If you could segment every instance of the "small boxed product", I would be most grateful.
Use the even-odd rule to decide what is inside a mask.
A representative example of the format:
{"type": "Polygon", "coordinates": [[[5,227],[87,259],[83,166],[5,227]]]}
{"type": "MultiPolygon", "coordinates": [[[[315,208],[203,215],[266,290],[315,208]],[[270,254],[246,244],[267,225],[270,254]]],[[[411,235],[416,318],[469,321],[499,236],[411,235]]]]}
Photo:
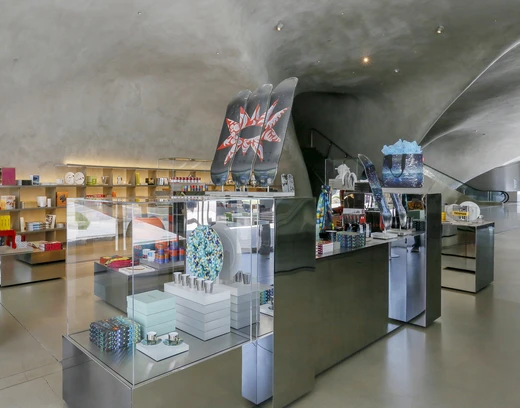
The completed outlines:
{"type": "Polygon", "coordinates": [[[62,248],[62,243],[58,241],[54,241],[50,242],[46,241],[41,241],[39,244],[39,249],[42,251],[50,251],[61,250],[62,248]]]}
{"type": "Polygon", "coordinates": [[[113,318],[90,323],[90,330],[89,335],[91,343],[92,342],[103,351],[113,351],[128,348],[141,340],[141,328],[139,324],[123,316],[119,316],[113,318]]]}
{"type": "Polygon", "coordinates": [[[11,168],[5,167],[0,169],[0,184],[5,186],[8,185],[16,185],[16,172],[15,168],[11,168]]]}
{"type": "Polygon", "coordinates": [[[334,247],[333,242],[327,241],[321,241],[317,243],[317,254],[321,255],[325,253],[328,253],[333,252],[334,247]]]}
{"type": "Polygon", "coordinates": [[[59,207],[66,207],[67,203],[68,196],[68,192],[64,191],[66,192],[58,191],[60,192],[56,192],[56,206],[59,207]]]}
{"type": "Polygon", "coordinates": [[[1,210],[11,210],[16,208],[16,196],[12,195],[2,195],[0,198],[0,204],[1,210]]]}

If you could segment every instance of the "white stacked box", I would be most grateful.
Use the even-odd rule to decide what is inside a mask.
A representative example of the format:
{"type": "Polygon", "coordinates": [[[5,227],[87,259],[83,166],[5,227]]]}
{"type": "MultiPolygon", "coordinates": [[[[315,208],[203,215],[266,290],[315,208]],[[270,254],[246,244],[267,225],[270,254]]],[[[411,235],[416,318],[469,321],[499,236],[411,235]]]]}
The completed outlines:
{"type": "Polygon", "coordinates": [[[165,292],[175,295],[177,307],[177,328],[205,341],[230,332],[230,292],[221,285],[214,285],[213,293],[209,294],[182,286],[173,282],[169,282],[164,285],[165,292]]]}
{"type": "Polygon", "coordinates": [[[141,293],[136,295],[127,297],[127,315],[142,326],[142,333],[144,337],[147,331],[154,331],[160,336],[176,330],[176,300],[174,295],[156,290],[147,292],[141,293]]]}
{"type": "Polygon", "coordinates": [[[259,290],[258,285],[253,285],[254,291],[250,285],[247,285],[239,282],[227,285],[220,285],[220,287],[225,287],[231,293],[231,328],[238,329],[251,325],[251,323],[256,323],[258,313],[259,295],[259,290]]]}

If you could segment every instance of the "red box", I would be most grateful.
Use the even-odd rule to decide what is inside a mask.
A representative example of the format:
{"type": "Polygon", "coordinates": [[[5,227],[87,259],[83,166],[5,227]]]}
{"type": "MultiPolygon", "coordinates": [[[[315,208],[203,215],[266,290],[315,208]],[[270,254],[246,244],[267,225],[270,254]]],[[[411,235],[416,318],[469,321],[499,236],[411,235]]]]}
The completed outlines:
{"type": "Polygon", "coordinates": [[[2,185],[16,185],[16,168],[11,168],[5,167],[1,169],[1,177],[2,185]]]}

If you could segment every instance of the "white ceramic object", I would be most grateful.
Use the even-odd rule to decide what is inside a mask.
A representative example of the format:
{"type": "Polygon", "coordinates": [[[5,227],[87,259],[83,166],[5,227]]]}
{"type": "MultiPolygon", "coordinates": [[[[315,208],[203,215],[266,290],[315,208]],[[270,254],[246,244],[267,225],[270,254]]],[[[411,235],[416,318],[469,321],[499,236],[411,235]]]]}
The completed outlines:
{"type": "Polygon", "coordinates": [[[67,172],[65,175],[65,182],[70,185],[75,183],[74,177],[74,173],[72,172],[67,172]]]}
{"type": "Polygon", "coordinates": [[[80,185],[85,183],[85,176],[82,172],[78,172],[74,174],[74,180],[75,184],[80,185]]]}
{"type": "Polygon", "coordinates": [[[343,164],[337,167],[336,170],[339,174],[335,178],[341,180],[341,184],[347,189],[351,190],[354,189],[357,178],[356,174],[351,172],[349,167],[345,164],[343,164]]]}
{"type": "Polygon", "coordinates": [[[219,277],[222,281],[231,282],[232,279],[241,267],[241,248],[237,233],[232,230],[226,225],[223,223],[217,223],[212,226],[212,228],[218,235],[222,243],[224,254],[224,259],[222,268],[219,277]]]}
{"type": "Polygon", "coordinates": [[[468,213],[469,213],[468,217],[468,221],[473,222],[477,220],[481,213],[480,208],[476,203],[468,201],[467,201],[460,204],[461,206],[465,206],[468,207],[468,213]]]}
{"type": "Polygon", "coordinates": [[[38,207],[46,207],[47,203],[47,197],[45,196],[37,196],[37,203],[38,207]]]}

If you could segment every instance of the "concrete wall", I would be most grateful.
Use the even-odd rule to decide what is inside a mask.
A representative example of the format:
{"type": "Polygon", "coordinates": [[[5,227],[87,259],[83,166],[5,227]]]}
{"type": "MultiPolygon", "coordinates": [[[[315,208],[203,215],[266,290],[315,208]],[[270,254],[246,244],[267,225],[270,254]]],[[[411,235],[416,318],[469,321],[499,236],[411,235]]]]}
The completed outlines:
{"type": "MultiPolygon", "coordinates": [[[[227,102],[242,88],[252,88],[271,80],[275,85],[288,76],[299,76],[300,107],[295,123],[297,134],[315,126],[354,154],[364,152],[377,164],[380,147],[401,138],[421,141],[446,109],[486,67],[520,37],[518,20],[519,2],[474,0],[470,6],[457,0],[422,2],[407,0],[354,0],[347,3],[336,0],[267,0],[260,2],[197,0],[113,1],[0,0],[0,165],[17,166],[21,177],[36,172],[49,179],[55,179],[54,163],[73,162],[122,165],[153,166],[159,156],[212,157],[227,102]],[[441,36],[434,31],[439,23],[446,27],[441,36]],[[285,25],[281,31],[274,30],[279,20],[285,25]],[[362,63],[363,56],[369,56],[369,64],[362,63]]],[[[304,165],[291,140],[280,165],[305,180],[304,165]]],[[[432,142],[432,155],[440,156],[453,145],[435,148],[432,142]]],[[[463,180],[477,175],[471,170],[463,180]]],[[[453,164],[451,158],[438,166],[453,164]]]]}

